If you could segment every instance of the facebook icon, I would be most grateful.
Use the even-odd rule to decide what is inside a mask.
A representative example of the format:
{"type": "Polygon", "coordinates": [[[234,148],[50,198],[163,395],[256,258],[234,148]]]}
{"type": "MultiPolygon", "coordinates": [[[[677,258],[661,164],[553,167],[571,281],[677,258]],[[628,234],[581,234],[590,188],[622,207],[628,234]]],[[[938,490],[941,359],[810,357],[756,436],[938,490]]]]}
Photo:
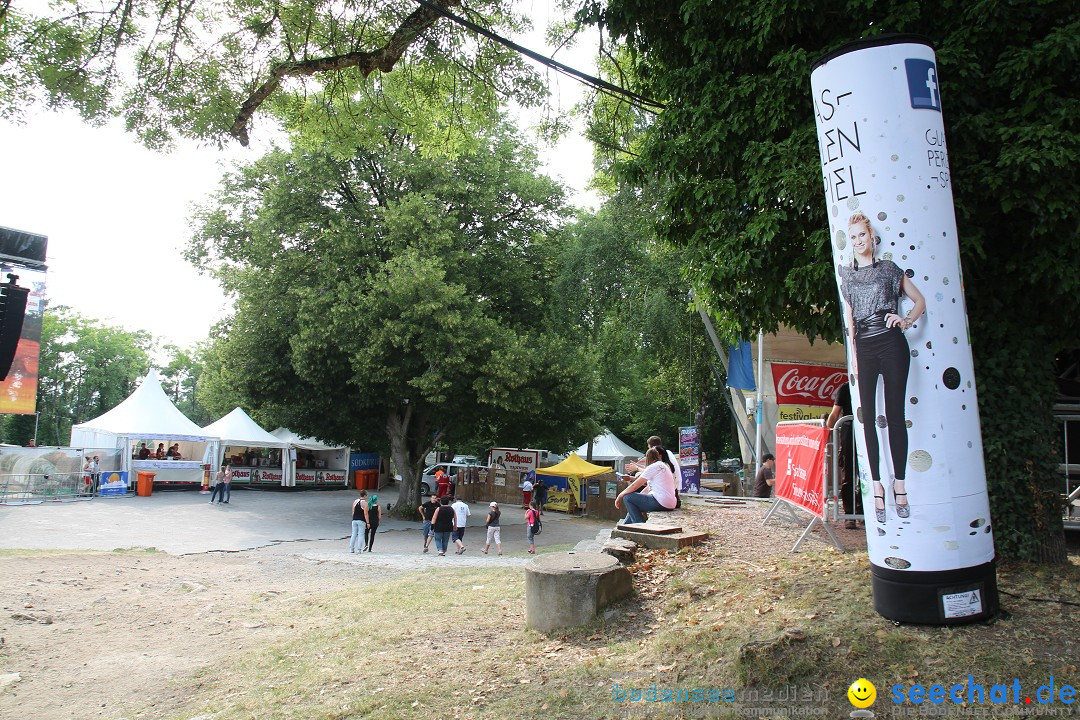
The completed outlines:
{"type": "Polygon", "coordinates": [[[905,58],[905,66],[911,104],[912,109],[929,109],[941,112],[940,96],[935,63],[929,60],[905,58]]]}

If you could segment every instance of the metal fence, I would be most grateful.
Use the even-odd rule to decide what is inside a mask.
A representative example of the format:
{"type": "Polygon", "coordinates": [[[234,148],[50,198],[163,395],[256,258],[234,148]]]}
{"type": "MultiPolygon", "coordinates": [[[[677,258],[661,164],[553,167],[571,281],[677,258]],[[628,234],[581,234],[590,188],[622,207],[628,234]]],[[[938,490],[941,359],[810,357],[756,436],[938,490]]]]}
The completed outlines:
{"type": "Polygon", "coordinates": [[[40,474],[20,473],[0,475],[0,504],[20,504],[50,501],[69,501],[90,499],[97,494],[97,483],[88,475],[82,473],[58,472],[50,474],[40,474]]]}

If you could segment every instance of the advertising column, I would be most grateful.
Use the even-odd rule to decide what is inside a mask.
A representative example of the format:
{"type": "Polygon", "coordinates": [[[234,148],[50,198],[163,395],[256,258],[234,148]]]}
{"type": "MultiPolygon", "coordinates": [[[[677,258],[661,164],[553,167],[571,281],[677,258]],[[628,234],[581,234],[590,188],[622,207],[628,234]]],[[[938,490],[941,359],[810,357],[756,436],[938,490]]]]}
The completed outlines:
{"type": "Polygon", "coordinates": [[[951,624],[982,620],[998,611],[994,556],[972,356],[966,314],[936,57],[923,37],[877,36],[848,45],[816,61],[811,80],[834,270],[841,301],[862,489],[875,609],[884,617],[903,622],[951,624]]]}

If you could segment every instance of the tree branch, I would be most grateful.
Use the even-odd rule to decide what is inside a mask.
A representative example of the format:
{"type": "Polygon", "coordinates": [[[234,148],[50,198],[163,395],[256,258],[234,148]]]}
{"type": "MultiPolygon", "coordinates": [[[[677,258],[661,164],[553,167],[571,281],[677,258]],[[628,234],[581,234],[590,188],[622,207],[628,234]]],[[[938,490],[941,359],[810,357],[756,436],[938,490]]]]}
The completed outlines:
{"type": "MultiPolygon", "coordinates": [[[[300,77],[357,67],[365,78],[374,70],[390,72],[409,47],[422,33],[443,16],[436,10],[421,6],[404,19],[390,38],[382,47],[373,50],[299,61],[280,62],[271,67],[269,78],[249,96],[241,106],[230,132],[245,147],[249,144],[248,125],[255,112],[279,87],[284,77],[300,77]]],[[[434,0],[434,4],[444,9],[460,5],[462,0],[434,0]]]]}

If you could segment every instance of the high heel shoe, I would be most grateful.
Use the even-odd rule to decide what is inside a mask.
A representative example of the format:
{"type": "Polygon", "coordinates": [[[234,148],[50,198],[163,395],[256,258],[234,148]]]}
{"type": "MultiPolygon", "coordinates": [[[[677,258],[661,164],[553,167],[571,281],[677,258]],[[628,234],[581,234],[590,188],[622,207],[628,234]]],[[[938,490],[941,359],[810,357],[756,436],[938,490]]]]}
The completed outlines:
{"type": "MultiPolygon", "coordinates": [[[[874,509],[877,522],[881,524],[885,524],[886,518],[884,493],[884,489],[882,486],[880,495],[876,491],[874,494],[875,505],[874,509]],[[880,500],[881,507],[878,507],[878,503],[880,500]]],[[[880,483],[876,482],[874,483],[880,487],[880,483]]]]}
{"type": "MultiPolygon", "coordinates": [[[[897,515],[899,517],[905,519],[910,517],[910,506],[906,499],[908,493],[904,492],[895,492],[895,485],[898,479],[893,479],[892,483],[897,515]],[[899,497],[905,497],[905,501],[902,505],[898,501],[899,497]]],[[[901,478],[898,482],[904,482],[901,478]]]]}

